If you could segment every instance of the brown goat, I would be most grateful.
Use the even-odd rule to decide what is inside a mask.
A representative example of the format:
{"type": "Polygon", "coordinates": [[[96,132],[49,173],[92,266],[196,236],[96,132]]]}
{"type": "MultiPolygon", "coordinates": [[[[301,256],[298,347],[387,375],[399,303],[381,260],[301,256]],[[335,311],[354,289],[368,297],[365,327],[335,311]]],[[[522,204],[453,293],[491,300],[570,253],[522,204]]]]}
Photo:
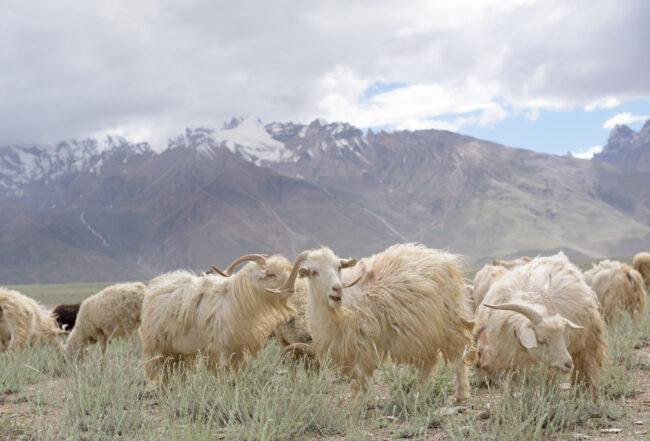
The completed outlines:
{"type": "Polygon", "coordinates": [[[65,331],[70,331],[74,328],[81,303],[74,304],[62,304],[55,307],[53,311],[53,315],[55,316],[57,325],[59,328],[65,331]]]}

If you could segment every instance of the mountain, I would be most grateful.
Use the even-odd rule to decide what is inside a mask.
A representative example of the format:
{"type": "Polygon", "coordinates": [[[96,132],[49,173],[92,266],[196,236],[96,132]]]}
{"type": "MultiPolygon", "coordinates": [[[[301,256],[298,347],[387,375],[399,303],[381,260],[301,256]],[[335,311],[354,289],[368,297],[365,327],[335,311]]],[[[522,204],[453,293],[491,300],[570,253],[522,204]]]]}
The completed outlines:
{"type": "Polygon", "coordinates": [[[650,120],[647,120],[640,131],[636,132],[624,125],[618,125],[612,130],[607,144],[601,153],[594,155],[594,160],[605,162],[630,170],[650,172],[650,120]]]}
{"type": "Polygon", "coordinates": [[[397,242],[414,241],[466,255],[470,263],[494,257],[564,250],[576,257],[630,255],[642,248],[650,248],[650,174],[631,172],[602,162],[547,155],[503,146],[445,131],[364,132],[348,124],[315,120],[309,124],[279,123],[263,124],[256,120],[234,119],[217,130],[198,127],[170,140],[168,148],[158,153],[145,144],[132,144],[120,138],[63,142],[54,146],[6,146],[0,150],[0,284],[146,279],[166,270],[188,267],[200,272],[213,264],[224,266],[239,255],[253,252],[282,253],[292,258],[301,250],[325,243],[341,255],[363,257],[397,242]]]}

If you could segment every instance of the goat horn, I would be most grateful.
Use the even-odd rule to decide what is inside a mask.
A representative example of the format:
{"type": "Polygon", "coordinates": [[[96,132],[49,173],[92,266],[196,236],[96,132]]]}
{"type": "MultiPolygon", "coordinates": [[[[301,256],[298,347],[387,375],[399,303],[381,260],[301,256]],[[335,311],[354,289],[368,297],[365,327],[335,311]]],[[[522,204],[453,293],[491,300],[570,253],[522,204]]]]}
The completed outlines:
{"type": "Polygon", "coordinates": [[[311,346],[305,343],[300,342],[298,343],[294,343],[287,346],[281,351],[280,355],[278,360],[282,360],[286,354],[293,351],[297,351],[300,353],[305,354],[312,358],[316,358],[316,355],[311,346]]]}
{"type": "Polygon", "coordinates": [[[550,289],[552,281],[551,275],[549,275],[548,285],[544,286],[541,292],[541,297],[545,306],[551,315],[557,314],[558,312],[551,300],[550,295],[550,289]]]}
{"type": "Polygon", "coordinates": [[[542,320],[542,316],[533,308],[529,306],[525,305],[512,303],[508,304],[492,305],[483,303],[482,305],[492,309],[503,310],[508,310],[520,313],[529,319],[535,326],[539,324],[542,320]]]}
{"type": "Polygon", "coordinates": [[[347,285],[343,285],[343,288],[349,288],[353,286],[361,280],[362,276],[361,274],[356,280],[351,283],[347,285]]]}
{"type": "Polygon", "coordinates": [[[263,266],[267,264],[267,257],[263,255],[257,254],[249,254],[240,257],[231,263],[225,271],[225,276],[227,277],[231,276],[235,268],[241,263],[247,261],[253,261],[263,266]]]}
{"type": "Polygon", "coordinates": [[[266,288],[266,290],[270,292],[275,294],[279,294],[285,292],[294,292],[294,284],[299,272],[300,264],[306,259],[308,255],[311,250],[305,250],[299,254],[295,261],[291,272],[287,280],[284,285],[276,289],[266,288]]]}
{"type": "Polygon", "coordinates": [[[215,272],[224,277],[228,277],[225,273],[220,270],[215,266],[214,265],[210,265],[212,269],[212,270],[205,273],[208,273],[215,272]]]}

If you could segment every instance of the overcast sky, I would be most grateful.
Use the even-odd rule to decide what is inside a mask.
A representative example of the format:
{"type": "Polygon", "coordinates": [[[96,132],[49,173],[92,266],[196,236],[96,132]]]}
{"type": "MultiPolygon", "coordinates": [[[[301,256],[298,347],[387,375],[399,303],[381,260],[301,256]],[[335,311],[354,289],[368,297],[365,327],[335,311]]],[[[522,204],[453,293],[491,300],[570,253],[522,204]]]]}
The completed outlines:
{"type": "Polygon", "coordinates": [[[613,124],[626,123],[637,129],[650,114],[650,0],[413,1],[249,1],[3,0],[0,10],[0,145],[23,142],[51,143],[67,138],[116,133],[135,141],[148,140],[159,146],[188,126],[218,127],[233,116],[248,116],[270,121],[308,122],[318,117],[333,121],[347,121],[361,128],[407,129],[442,128],[485,138],[509,145],[562,154],[571,151],[586,151],[604,143],[613,124]]]}

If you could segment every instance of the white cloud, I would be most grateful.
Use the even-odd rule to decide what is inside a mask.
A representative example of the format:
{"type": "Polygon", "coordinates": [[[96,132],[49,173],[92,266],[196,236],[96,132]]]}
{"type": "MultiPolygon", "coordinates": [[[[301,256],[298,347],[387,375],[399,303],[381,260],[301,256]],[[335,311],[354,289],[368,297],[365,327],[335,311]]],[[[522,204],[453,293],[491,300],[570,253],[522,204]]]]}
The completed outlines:
{"type": "MultiPolygon", "coordinates": [[[[159,151],[164,150],[168,144],[168,134],[164,127],[158,127],[152,126],[143,121],[134,121],[130,124],[126,125],[108,125],[97,131],[88,133],[88,136],[97,139],[104,139],[108,136],[117,136],[123,138],[132,143],[138,143],[147,142],[154,150],[159,151]]],[[[181,131],[175,134],[181,134],[181,131]]]]}
{"type": "Polygon", "coordinates": [[[617,125],[624,125],[632,123],[646,120],[650,118],[648,115],[642,116],[634,115],[629,112],[623,112],[625,113],[620,113],[609,119],[603,124],[602,129],[613,129],[617,125]]]}
{"type": "Polygon", "coordinates": [[[621,104],[621,101],[614,97],[604,97],[590,103],[584,106],[584,108],[587,112],[591,112],[598,109],[609,109],[617,107],[621,104]]]}
{"type": "Polygon", "coordinates": [[[530,109],[525,112],[525,118],[531,121],[536,121],[540,116],[540,112],[539,108],[535,107],[531,109],[530,109]]]}
{"type": "Polygon", "coordinates": [[[505,119],[512,114],[499,105],[483,110],[478,119],[479,126],[491,128],[505,119]]]}
{"type": "Polygon", "coordinates": [[[594,155],[600,153],[603,149],[603,145],[598,145],[585,149],[583,149],[577,152],[571,152],[569,153],[572,157],[580,159],[584,159],[588,160],[592,159],[594,155]]]}
{"type": "Polygon", "coordinates": [[[465,0],[438,2],[411,0],[387,2],[334,0],[330,2],[253,1],[218,4],[205,0],[182,2],[159,0],[98,2],[19,0],[4,0],[0,20],[2,47],[0,60],[0,144],[24,141],[47,142],[124,127],[129,134],[152,130],[161,138],[181,133],[184,127],[207,124],[213,127],[235,115],[248,115],[268,121],[279,120],[307,121],[320,116],[333,120],[346,120],[362,127],[381,126],[402,127],[436,123],[493,126],[513,113],[535,119],[540,110],[555,110],[611,108],[618,101],[650,97],[649,69],[646,41],[650,41],[650,29],[645,19],[650,13],[650,1],[629,0],[625,6],[606,0],[465,0]],[[377,82],[400,82],[409,86],[358,101],[364,90],[377,82]]]}
{"type": "Polygon", "coordinates": [[[496,94],[496,88],[492,85],[485,85],[470,77],[467,82],[456,88],[450,88],[434,84],[423,84],[407,86],[372,96],[370,99],[361,101],[357,99],[362,90],[346,95],[335,93],[329,94],[320,103],[321,113],[327,120],[344,120],[361,127],[386,126],[411,127],[413,121],[425,121],[442,115],[453,114],[461,114],[478,111],[482,112],[481,117],[471,120],[485,126],[495,124],[507,116],[508,112],[493,101],[496,94]]]}
{"type": "Polygon", "coordinates": [[[433,118],[410,118],[395,126],[395,130],[411,130],[409,131],[432,129],[453,131],[454,132],[458,132],[462,127],[479,123],[480,126],[480,116],[468,116],[466,117],[458,117],[450,121],[441,120],[433,118]]]}
{"type": "Polygon", "coordinates": [[[439,130],[458,131],[462,125],[462,121],[457,120],[452,122],[430,119],[408,118],[395,127],[396,130],[408,130],[412,131],[434,129],[439,130]]]}

